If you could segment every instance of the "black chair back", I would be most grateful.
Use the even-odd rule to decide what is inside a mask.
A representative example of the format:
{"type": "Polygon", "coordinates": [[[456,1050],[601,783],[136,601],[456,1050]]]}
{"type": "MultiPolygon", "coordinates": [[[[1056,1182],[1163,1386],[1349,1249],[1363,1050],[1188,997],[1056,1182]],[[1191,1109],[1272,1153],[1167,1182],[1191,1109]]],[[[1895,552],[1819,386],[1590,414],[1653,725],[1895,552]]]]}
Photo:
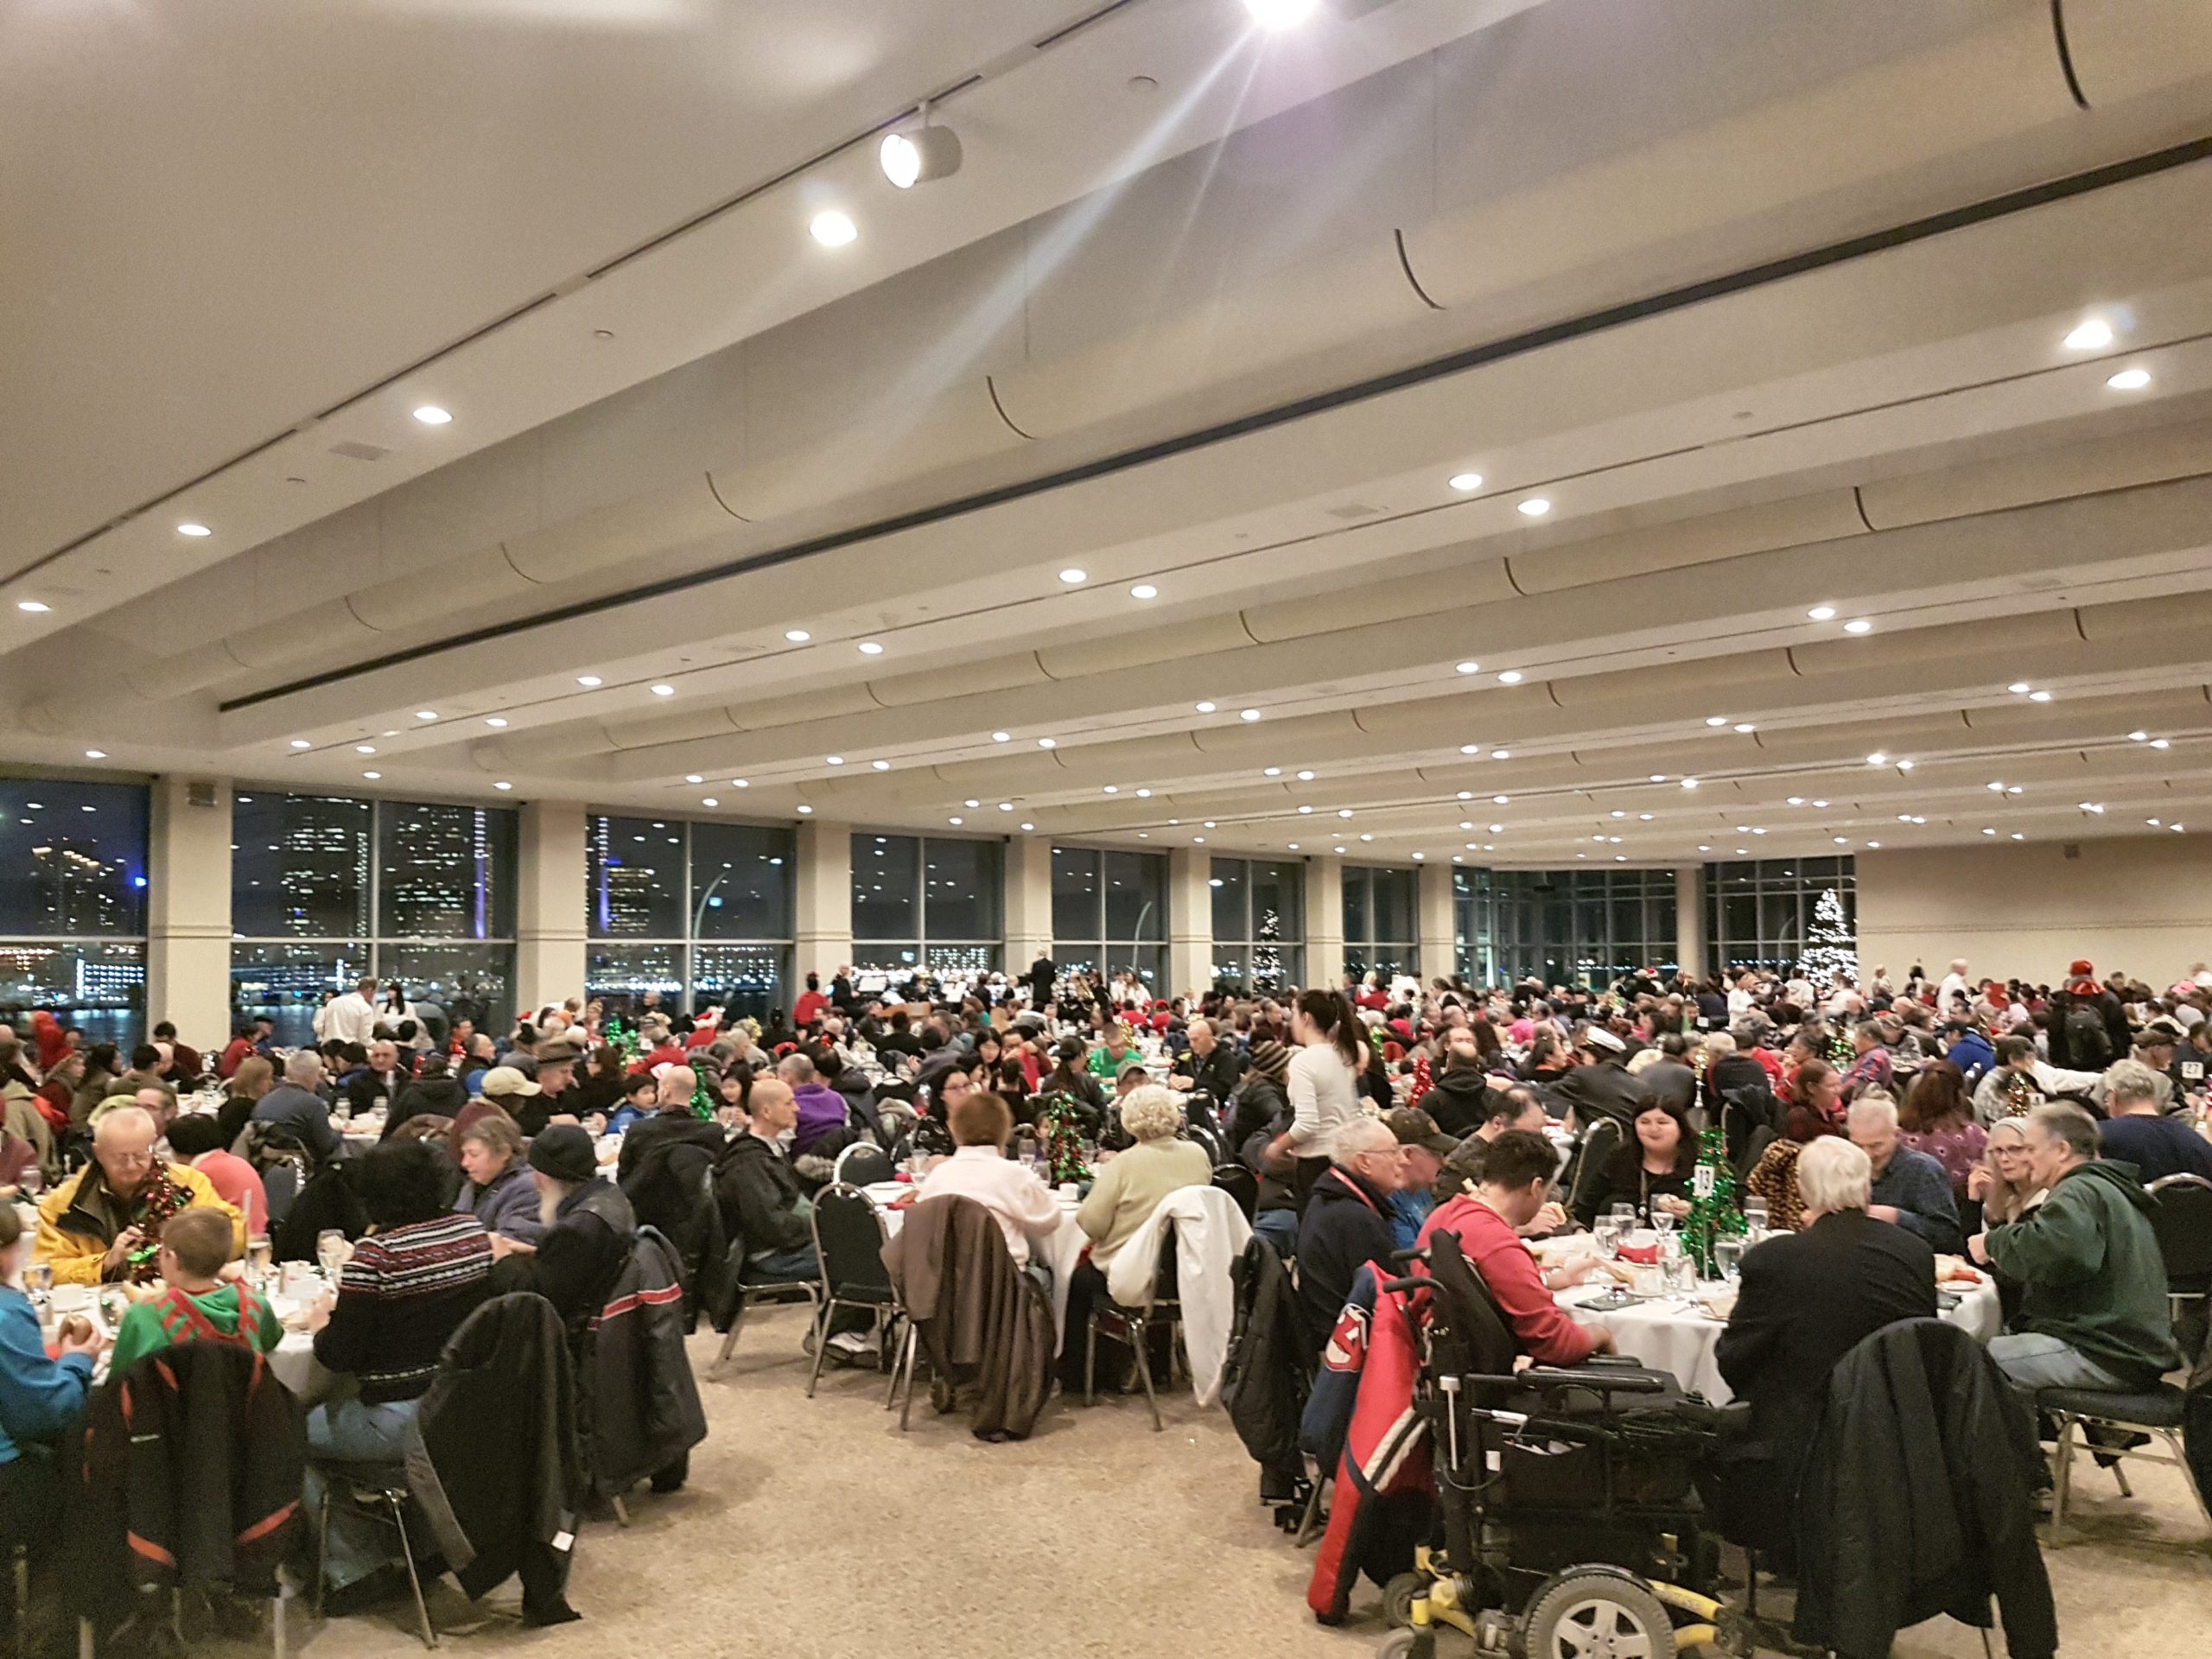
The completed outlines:
{"type": "Polygon", "coordinates": [[[1216,1166],[1211,1184],[1230,1194],[1249,1223],[1255,1216],[1258,1194],[1258,1180],[1254,1173],[1241,1163],[1224,1163],[1216,1166]]]}
{"type": "Polygon", "coordinates": [[[860,1187],[891,1181],[896,1170],[890,1155],[883,1147],[868,1141],[857,1141],[840,1153],[834,1166],[832,1179],[837,1184],[860,1187]]]}
{"type": "Polygon", "coordinates": [[[1752,1129],[1746,1141],[1742,1158],[1735,1163],[1735,1168],[1739,1179],[1746,1179],[1758,1164],[1766,1150],[1779,1136],[1774,1127],[1769,1124],[1760,1124],[1752,1129]]]}
{"type": "Polygon", "coordinates": [[[824,1188],[815,1198],[812,1220],[823,1277],[833,1298],[853,1290],[887,1291],[891,1281],[880,1254],[887,1236],[882,1220],[874,1204],[857,1186],[841,1182],[824,1188]]]}
{"type": "Polygon", "coordinates": [[[1571,1178],[1567,1210],[1572,1213],[1580,1213],[1579,1207],[1601,1179],[1605,1166],[1622,1145],[1622,1127],[1617,1120],[1609,1117],[1599,1119],[1585,1134],[1577,1154],[1577,1160],[1571,1178]]]}
{"type": "Polygon", "coordinates": [[[1202,1125],[1218,1135],[1220,1132],[1218,1104],[1210,1091],[1195,1089],[1185,1096],[1186,1119],[1192,1125],[1202,1125]]]}
{"type": "Polygon", "coordinates": [[[2172,1289],[2190,1295],[2206,1291],[2208,1276],[2212,1274],[2212,1181],[2185,1173],[2169,1175],[2151,1183],[2147,1190],[2158,1199],[2151,1219],[2172,1289]]]}
{"type": "Polygon", "coordinates": [[[1222,1137],[1212,1128],[1194,1120],[1185,1123],[1181,1137],[1199,1147],[1206,1153],[1211,1164],[1218,1166],[1228,1160],[1227,1150],[1222,1137]]]}

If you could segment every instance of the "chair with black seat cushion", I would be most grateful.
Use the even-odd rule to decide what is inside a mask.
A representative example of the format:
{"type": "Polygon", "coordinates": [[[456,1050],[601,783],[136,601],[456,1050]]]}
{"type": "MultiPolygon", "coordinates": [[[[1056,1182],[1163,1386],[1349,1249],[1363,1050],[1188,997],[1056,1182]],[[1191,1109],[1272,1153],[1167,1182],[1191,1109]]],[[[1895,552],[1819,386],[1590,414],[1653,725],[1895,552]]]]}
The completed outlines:
{"type": "Polygon", "coordinates": [[[2194,1363],[2204,1344],[2208,1298],[2212,1296],[2212,1182],[2193,1173],[2179,1173],[2156,1179],[2146,1188],[2158,1201],[2150,1217],[2169,1281],[2170,1309],[2178,1338],[2186,1328],[2191,1334],[2183,1343],[2185,1361],[2194,1363]]]}
{"type": "Polygon", "coordinates": [[[1165,1429],[1153,1380],[1148,1338],[1150,1330],[1164,1325],[1170,1332],[1169,1349],[1171,1369],[1182,1322],[1177,1274],[1177,1250],[1173,1222],[1162,1218],[1157,1268],[1147,1301],[1138,1306],[1124,1306],[1102,1296],[1094,1305],[1087,1325],[1084,1376],[1085,1405],[1096,1404],[1096,1359],[1098,1338],[1102,1333],[1127,1344],[1135,1351],[1138,1370],[1156,1433],[1165,1429]]]}
{"type": "Polygon", "coordinates": [[[1230,1193],[1249,1223],[1255,1215],[1258,1193],[1258,1180],[1254,1173],[1241,1163],[1225,1162],[1217,1165],[1213,1173],[1211,1185],[1230,1193]]]}
{"type": "MultiPolygon", "coordinates": [[[[2182,1434],[2188,1397],[2181,1389],[2164,1383],[2154,1390],[2133,1392],[2050,1388],[2036,1391],[2037,1406],[2059,1422],[2052,1533],[2054,1541],[2063,1529],[2070,1487],[2070,1473],[2077,1432],[2096,1427],[2152,1436],[2164,1444],[2163,1453],[2139,1447],[2107,1443],[2093,1446],[2099,1459],[2133,1459],[2178,1466],[2208,1527],[2212,1527],[2212,1512],[2186,1453],[2182,1434]]],[[[2113,1462],[2114,1474],[2120,1477],[2120,1464],[2113,1462]]]]}
{"type": "Polygon", "coordinates": [[[1567,1209],[1570,1214],[1579,1214],[1583,1199],[1601,1180],[1605,1166],[1623,1142],[1622,1126],[1612,1118],[1600,1118],[1586,1130],[1576,1152],[1573,1171],[1567,1180],[1567,1209]]]}
{"type": "MultiPolygon", "coordinates": [[[[829,1332],[840,1307],[869,1313],[880,1338],[887,1321],[894,1328],[904,1313],[880,1253],[888,1236],[880,1211],[858,1185],[842,1182],[826,1187],[815,1199],[811,1222],[817,1255],[822,1266],[824,1298],[818,1313],[814,1361],[806,1391],[808,1398],[814,1395],[828,1347],[829,1332]]],[[[890,1367],[893,1389],[896,1388],[897,1367],[890,1367]]],[[[893,1402],[887,1394],[886,1410],[893,1402]]]]}
{"type": "Polygon", "coordinates": [[[1207,1153],[1210,1164],[1217,1167],[1228,1160],[1228,1154],[1222,1136],[1211,1127],[1192,1120],[1185,1124],[1180,1137],[1199,1147],[1207,1153]]]}
{"type": "Polygon", "coordinates": [[[879,1145],[866,1141],[855,1142],[838,1154],[833,1171],[832,1183],[860,1187],[892,1181],[896,1171],[890,1154],[879,1145]]]}

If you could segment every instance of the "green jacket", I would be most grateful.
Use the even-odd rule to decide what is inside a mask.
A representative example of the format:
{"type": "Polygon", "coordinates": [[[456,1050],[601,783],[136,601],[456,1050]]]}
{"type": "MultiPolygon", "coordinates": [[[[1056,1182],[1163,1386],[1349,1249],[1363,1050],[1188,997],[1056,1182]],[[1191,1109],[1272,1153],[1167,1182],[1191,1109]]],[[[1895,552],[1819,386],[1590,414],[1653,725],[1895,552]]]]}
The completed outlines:
{"type": "MultiPolygon", "coordinates": [[[[110,1376],[120,1377],[145,1356],[202,1334],[194,1331],[181,1304],[188,1300],[219,1338],[236,1340],[239,1332],[239,1287],[228,1282],[203,1295],[191,1295],[176,1287],[156,1300],[131,1305],[118,1325],[110,1361],[110,1376]]],[[[250,1344],[266,1353],[276,1347],[284,1333],[266,1298],[257,1294],[252,1298],[258,1317],[245,1336],[250,1344]]]]}
{"type": "Polygon", "coordinates": [[[2148,1217],[2157,1201],[2139,1184],[2133,1165],[2102,1160],[2079,1166],[2061,1178],[2042,1205],[2017,1223],[1988,1230],[1986,1244],[1992,1265],[2025,1286],[2016,1330],[2058,1338],[2133,1386],[2148,1389],[2183,1362],[2171,1327],[2165,1267],[2148,1217]]]}

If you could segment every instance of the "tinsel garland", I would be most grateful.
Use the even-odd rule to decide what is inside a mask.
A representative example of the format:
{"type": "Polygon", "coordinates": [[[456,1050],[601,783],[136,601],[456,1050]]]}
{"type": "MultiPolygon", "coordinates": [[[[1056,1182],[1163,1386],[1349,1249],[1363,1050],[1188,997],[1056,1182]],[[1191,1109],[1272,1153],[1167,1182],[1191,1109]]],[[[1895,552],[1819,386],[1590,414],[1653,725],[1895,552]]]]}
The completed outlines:
{"type": "Polygon", "coordinates": [[[718,1102],[709,1088],[703,1076],[695,1073],[695,1090],[690,1103],[696,1116],[702,1121],[714,1121],[718,1102]]]}
{"type": "Polygon", "coordinates": [[[626,1070],[638,1060],[640,1052],[635,1033],[617,1017],[610,1016],[606,1024],[604,1033],[605,1043],[621,1056],[626,1070]]]}
{"type": "Polygon", "coordinates": [[[1826,1058],[1840,1073],[1847,1073],[1857,1060],[1857,1051],[1850,1037],[1839,1028],[1829,1030],[1826,1043],[1826,1058]]]}
{"type": "Polygon", "coordinates": [[[1713,1246],[1719,1238],[1740,1235],[1746,1230],[1738,1198],[1738,1179],[1726,1155],[1724,1131],[1718,1126],[1705,1128],[1699,1135],[1700,1152],[1693,1179],[1693,1197],[1688,1215],[1679,1228],[1684,1248],[1695,1261],[1700,1275],[1709,1280],[1717,1276],[1713,1246]]]}
{"type": "Polygon", "coordinates": [[[2026,1073],[2007,1070],[1999,1084],[1993,1109],[1993,1119],[2015,1118],[2024,1116],[2040,1103],[2041,1096],[2033,1081],[2026,1073]]]}
{"type": "Polygon", "coordinates": [[[1054,1094],[1040,1111],[1039,1122],[1044,1138],[1050,1180],[1055,1185],[1084,1180],[1089,1173],[1084,1159],[1079,1120],[1067,1096],[1054,1094]]]}

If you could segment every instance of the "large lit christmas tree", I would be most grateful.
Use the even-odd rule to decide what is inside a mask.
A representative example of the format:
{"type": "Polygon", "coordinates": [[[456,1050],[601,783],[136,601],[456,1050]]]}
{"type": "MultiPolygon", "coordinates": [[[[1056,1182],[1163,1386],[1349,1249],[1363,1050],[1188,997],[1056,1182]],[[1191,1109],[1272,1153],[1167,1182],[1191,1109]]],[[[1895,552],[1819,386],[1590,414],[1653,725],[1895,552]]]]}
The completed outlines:
{"type": "Polygon", "coordinates": [[[1800,963],[1800,971],[1815,984],[1831,986],[1846,982],[1855,983],[1859,971],[1854,937],[1846,919],[1840,899],[1835,889],[1827,889],[1819,899],[1808,931],[1808,946],[1800,963]]]}
{"type": "Polygon", "coordinates": [[[1282,988],[1282,968],[1281,952],[1276,947],[1281,938],[1279,912],[1270,907],[1262,912],[1251,958],[1251,978],[1254,991],[1274,994],[1282,988]]]}

